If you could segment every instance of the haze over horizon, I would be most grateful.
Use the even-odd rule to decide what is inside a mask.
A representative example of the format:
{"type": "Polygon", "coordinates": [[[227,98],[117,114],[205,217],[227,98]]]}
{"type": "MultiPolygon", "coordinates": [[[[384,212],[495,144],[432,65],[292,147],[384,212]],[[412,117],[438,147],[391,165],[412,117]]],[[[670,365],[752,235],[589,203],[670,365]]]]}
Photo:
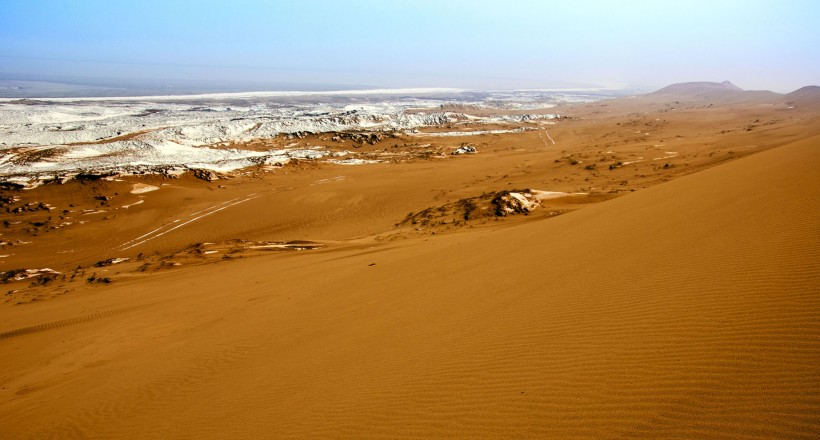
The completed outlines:
{"type": "Polygon", "coordinates": [[[391,87],[530,88],[565,86],[591,86],[653,90],[675,82],[729,80],[743,89],[767,89],[783,93],[820,82],[820,34],[815,30],[820,4],[810,1],[777,2],[769,1],[683,2],[639,1],[616,5],[603,1],[557,2],[519,1],[510,4],[488,1],[413,2],[401,3],[366,1],[308,1],[296,3],[251,1],[224,2],[148,1],[46,1],[38,2],[4,2],[0,7],[0,79],[31,80],[77,80],[98,82],[221,84],[241,88],[263,88],[272,84],[391,87]]]}

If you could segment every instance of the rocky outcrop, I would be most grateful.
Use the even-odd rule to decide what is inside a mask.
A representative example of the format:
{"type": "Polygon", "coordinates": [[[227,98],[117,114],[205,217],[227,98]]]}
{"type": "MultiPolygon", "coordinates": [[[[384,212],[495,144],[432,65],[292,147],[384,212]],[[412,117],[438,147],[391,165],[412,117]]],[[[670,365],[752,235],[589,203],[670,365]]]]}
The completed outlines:
{"type": "Polygon", "coordinates": [[[49,268],[43,268],[41,269],[17,269],[4,272],[0,272],[0,283],[8,283],[14,281],[22,281],[30,278],[41,277],[52,279],[62,273],[49,268]]]}
{"type": "Polygon", "coordinates": [[[209,182],[215,181],[220,179],[220,175],[213,170],[199,169],[192,170],[194,177],[209,182]]]}
{"type": "Polygon", "coordinates": [[[492,203],[496,208],[495,212],[497,216],[506,216],[512,214],[527,214],[541,206],[533,194],[529,192],[506,192],[493,199],[492,203]]]}
{"type": "Polygon", "coordinates": [[[379,133],[365,132],[340,132],[331,138],[335,142],[343,142],[348,140],[361,145],[365,143],[372,145],[374,145],[382,141],[384,135],[379,133]]]}
{"type": "Polygon", "coordinates": [[[548,198],[550,194],[564,194],[530,190],[518,190],[516,191],[503,191],[486,193],[475,197],[466,198],[437,207],[431,207],[416,213],[410,213],[395,227],[405,227],[409,226],[418,228],[433,227],[439,227],[445,225],[465,225],[471,222],[519,214],[527,214],[542,206],[539,202],[539,197],[548,198]]]}

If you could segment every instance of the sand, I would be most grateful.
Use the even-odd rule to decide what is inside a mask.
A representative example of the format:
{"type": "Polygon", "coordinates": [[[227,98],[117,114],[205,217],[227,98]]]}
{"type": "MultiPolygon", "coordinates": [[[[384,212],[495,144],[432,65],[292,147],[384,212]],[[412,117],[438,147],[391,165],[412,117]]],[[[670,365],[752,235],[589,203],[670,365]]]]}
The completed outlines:
{"type": "MultiPolygon", "coordinates": [[[[12,293],[0,308],[0,420],[4,437],[189,438],[815,438],[820,430],[820,250],[820,184],[817,116],[813,113],[784,114],[752,102],[721,109],[699,107],[635,117],[635,108],[665,108],[631,101],[576,108],[580,120],[550,128],[556,149],[531,134],[490,138],[472,157],[338,168],[304,166],[259,179],[224,182],[140,180],[160,190],[128,195],[135,182],[122,182],[122,204],[145,200],[112,218],[36,237],[31,249],[54,249],[99,237],[99,241],[69,254],[30,252],[14,262],[52,265],[59,271],[81,263],[84,278],[110,276],[112,283],[61,281],[12,293]],[[490,191],[527,187],[542,191],[590,192],[589,201],[550,199],[529,216],[394,227],[406,214],[490,191]],[[206,216],[130,250],[104,251],[160,227],[168,229],[209,212],[206,216]],[[299,251],[235,250],[299,239],[323,246],[299,251]],[[660,139],[634,141],[637,129],[658,133],[677,148],[649,148],[660,139]],[[643,161],[609,170],[583,170],[583,164],[635,160],[643,161]],[[103,258],[132,257],[128,262],[95,268],[89,263],[103,258]],[[678,152],[667,169],[651,159],[666,151],[678,152]],[[745,130],[763,115],[777,122],[745,130]],[[651,129],[658,115],[671,122],[651,129]]],[[[25,197],[46,197],[55,187],[25,197]]]]}

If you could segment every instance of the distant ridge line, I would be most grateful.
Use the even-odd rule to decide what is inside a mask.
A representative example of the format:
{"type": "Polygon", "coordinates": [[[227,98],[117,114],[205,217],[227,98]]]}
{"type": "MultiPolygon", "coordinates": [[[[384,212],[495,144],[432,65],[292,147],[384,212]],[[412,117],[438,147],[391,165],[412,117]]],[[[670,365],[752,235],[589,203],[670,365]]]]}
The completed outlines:
{"type": "Polygon", "coordinates": [[[651,93],[652,94],[682,94],[686,95],[719,92],[726,93],[741,92],[745,91],[743,90],[727,80],[719,83],[717,82],[685,82],[672,84],[651,93]]]}

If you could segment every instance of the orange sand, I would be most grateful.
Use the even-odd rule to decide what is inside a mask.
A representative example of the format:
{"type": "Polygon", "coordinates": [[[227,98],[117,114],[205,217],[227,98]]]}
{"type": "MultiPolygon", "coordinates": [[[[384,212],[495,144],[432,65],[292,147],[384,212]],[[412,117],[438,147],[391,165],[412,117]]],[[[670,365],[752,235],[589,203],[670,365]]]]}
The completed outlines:
{"type": "MultiPolygon", "coordinates": [[[[735,159],[699,163],[710,148],[726,156],[726,146],[704,147],[711,132],[692,142],[691,156],[670,176],[648,173],[635,192],[582,207],[558,204],[564,215],[542,214],[467,227],[441,225],[427,230],[390,229],[407,213],[511,183],[546,190],[579,190],[589,172],[555,161],[552,153],[523,142],[524,152],[486,146],[500,172],[482,181],[491,163],[480,154],[460,162],[426,162],[345,169],[346,180],[309,185],[340,170],[292,169],[290,198],[308,206],[294,213],[278,212],[264,221],[255,215],[265,203],[288,202],[278,191],[214,215],[146,249],[163,253],[187,243],[224,240],[227,236],[257,239],[310,239],[327,244],[322,249],[268,254],[159,270],[121,272],[110,286],[77,282],[14,294],[0,309],[0,438],[815,438],[820,430],[820,187],[817,116],[769,132],[729,135],[723,140],[765,151],[735,159]],[[567,181],[548,188],[546,178],[552,171],[567,181]]],[[[190,202],[171,214],[181,216],[232,198],[254,183],[235,182],[222,192],[203,190],[203,184],[182,182],[145,195],[146,203],[129,209],[130,229],[116,219],[91,223],[63,238],[79,240],[98,230],[103,243],[131,240],[165,214],[148,204],[178,200],[160,193],[183,192],[190,202]]],[[[613,113],[605,129],[584,132],[588,118],[549,132],[561,143],[574,136],[588,140],[620,128],[631,117],[613,113]]],[[[706,110],[693,109],[674,126],[684,136],[696,137],[700,122],[725,130],[706,110]]],[[[578,155],[615,148],[573,144],[578,155]]],[[[86,255],[65,265],[105,256],[92,245],[86,255]]],[[[43,249],[56,249],[57,238],[41,241],[43,249]]],[[[612,177],[600,172],[595,186],[612,177]]],[[[31,263],[47,257],[25,256],[31,263]]]]}

